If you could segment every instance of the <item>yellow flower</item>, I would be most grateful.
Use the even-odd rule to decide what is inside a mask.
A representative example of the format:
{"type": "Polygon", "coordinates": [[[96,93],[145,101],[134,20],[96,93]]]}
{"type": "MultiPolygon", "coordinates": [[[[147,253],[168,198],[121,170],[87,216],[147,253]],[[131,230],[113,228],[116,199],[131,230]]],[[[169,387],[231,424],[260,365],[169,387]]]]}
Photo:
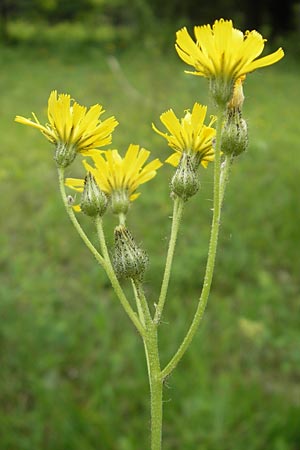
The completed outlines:
{"type": "MultiPolygon", "coordinates": [[[[126,214],[130,202],[134,201],[141,193],[136,193],[136,189],[142,184],[152,179],[156,174],[157,169],[163,165],[157,158],[144,166],[150,155],[150,152],[136,145],[130,144],[124,158],[122,158],[117,150],[109,150],[105,152],[103,156],[95,152],[90,155],[94,163],[94,167],[84,160],[83,163],[86,170],[92,174],[101,190],[110,196],[112,209],[114,213],[118,214],[122,213],[126,214]]],[[[84,179],[67,178],[65,184],[72,189],[82,192],[84,185],[84,179]]]]}
{"type": "Polygon", "coordinates": [[[212,145],[212,140],[215,135],[215,129],[211,127],[215,120],[213,116],[208,126],[204,125],[205,115],[206,117],[207,107],[199,104],[195,103],[193,107],[192,112],[186,111],[184,116],[180,121],[176,116],[172,109],[165,112],[160,116],[160,120],[171,134],[161,132],[152,124],[153,129],[167,140],[170,147],[176,151],[165,161],[176,167],[178,166],[182,154],[185,153],[191,156],[194,163],[197,167],[200,163],[206,168],[208,163],[214,159],[214,151],[212,145]]]}
{"type": "Polygon", "coordinates": [[[176,35],[177,37],[175,46],[178,54],[184,62],[196,69],[196,72],[187,72],[208,78],[212,81],[218,82],[218,86],[213,86],[218,92],[221,88],[224,91],[220,97],[220,92],[214,93],[217,101],[226,102],[230,100],[233,84],[241,76],[253,71],[258,68],[273,64],[280,60],[284,55],[282,48],[271,54],[260,58],[257,57],[262,53],[266,40],[256,30],[243,32],[234,28],[231,20],[220,19],[215,21],[213,26],[207,25],[194,27],[194,31],[196,42],[193,41],[185,27],[178,31],[176,35]]]}
{"type": "Polygon", "coordinates": [[[39,129],[50,142],[56,145],[56,153],[55,158],[59,166],[65,167],[69,165],[74,159],[77,153],[88,155],[90,151],[111,143],[112,137],[111,135],[118,123],[113,116],[103,121],[99,121],[99,117],[105,112],[102,106],[98,104],[93,105],[89,110],[71,99],[70,95],[66,94],[61,94],[57,95],[57,91],[52,91],[48,101],[48,117],[49,123],[43,127],[33,112],[34,121],[20,116],[16,116],[15,121],[39,129]]]}

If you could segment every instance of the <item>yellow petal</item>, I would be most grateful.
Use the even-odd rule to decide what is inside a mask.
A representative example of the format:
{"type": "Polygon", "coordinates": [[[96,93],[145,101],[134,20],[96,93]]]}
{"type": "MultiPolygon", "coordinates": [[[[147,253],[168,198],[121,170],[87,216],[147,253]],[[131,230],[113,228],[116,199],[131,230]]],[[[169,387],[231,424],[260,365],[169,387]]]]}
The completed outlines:
{"type": "Polygon", "coordinates": [[[181,158],[181,154],[177,152],[175,152],[165,160],[168,163],[175,167],[177,167],[181,158]]]}
{"type": "Polygon", "coordinates": [[[71,178],[66,178],[65,181],[65,185],[70,188],[79,192],[82,192],[83,190],[84,185],[84,181],[83,179],[71,178]]]}
{"type": "Polygon", "coordinates": [[[250,63],[246,66],[244,68],[244,73],[249,72],[251,72],[258,68],[263,67],[274,64],[280,60],[284,57],[284,52],[282,48],[279,48],[277,51],[271,54],[264,57],[258,59],[250,63]]]}

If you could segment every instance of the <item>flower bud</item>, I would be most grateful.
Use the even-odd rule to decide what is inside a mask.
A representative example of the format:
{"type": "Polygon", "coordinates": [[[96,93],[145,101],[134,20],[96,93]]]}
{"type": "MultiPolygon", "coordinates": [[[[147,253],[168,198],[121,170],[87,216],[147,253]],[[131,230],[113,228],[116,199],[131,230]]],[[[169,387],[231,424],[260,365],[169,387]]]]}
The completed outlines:
{"type": "Polygon", "coordinates": [[[123,214],[126,215],[128,211],[130,203],[129,197],[127,192],[124,190],[113,190],[111,194],[111,208],[113,213],[117,215],[123,214]]]}
{"type": "Polygon", "coordinates": [[[54,157],[54,159],[59,167],[65,168],[71,164],[74,160],[77,154],[77,150],[76,146],[61,142],[58,142],[56,146],[54,157]]]}
{"type": "Polygon", "coordinates": [[[243,91],[243,82],[245,81],[246,75],[244,75],[239,77],[236,81],[234,85],[232,97],[227,106],[228,106],[229,109],[239,108],[241,110],[245,99],[243,91]]]}
{"type": "Polygon", "coordinates": [[[137,280],[142,280],[145,271],[148,263],[148,257],[145,251],[136,244],[132,235],[128,229],[124,225],[120,225],[115,228],[115,244],[114,253],[112,259],[115,272],[118,278],[131,278],[137,280]]]}
{"type": "Polygon", "coordinates": [[[172,192],[183,200],[186,201],[191,197],[196,194],[199,188],[200,184],[199,179],[197,175],[197,170],[191,156],[185,153],[183,153],[178,166],[174,175],[171,181],[171,186],[172,192]]]}
{"type": "Polygon", "coordinates": [[[247,125],[246,121],[242,117],[241,110],[238,108],[233,108],[228,110],[228,115],[222,131],[222,135],[221,146],[223,153],[229,155],[237,156],[246,150],[248,143],[248,134],[247,125]]]}
{"type": "Polygon", "coordinates": [[[81,210],[87,215],[92,217],[101,216],[105,213],[107,206],[108,202],[107,197],[103,191],[99,187],[95,179],[89,171],[85,179],[84,187],[82,195],[80,206],[81,210]]]}

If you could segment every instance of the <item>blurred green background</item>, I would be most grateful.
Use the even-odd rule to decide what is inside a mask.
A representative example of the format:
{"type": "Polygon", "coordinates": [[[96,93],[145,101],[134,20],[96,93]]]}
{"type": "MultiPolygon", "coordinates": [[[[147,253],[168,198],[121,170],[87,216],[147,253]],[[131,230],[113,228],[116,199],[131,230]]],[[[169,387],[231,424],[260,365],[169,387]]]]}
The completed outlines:
{"type": "MultiPolygon", "coordinates": [[[[0,138],[1,142],[0,327],[0,450],[145,450],[149,448],[149,408],[147,375],[142,345],[111,290],[108,281],[70,224],[60,200],[51,146],[39,132],[12,122],[16,114],[29,117],[32,110],[45,124],[47,100],[52,89],[68,93],[81,104],[102,103],[107,111],[105,117],[115,114],[120,123],[113,136],[113,146],[124,152],[130,143],[138,143],[163,160],[171,153],[164,141],[150,129],[153,121],[159,127],[159,115],[171,106],[179,116],[196,101],[208,103],[207,80],[185,75],[186,67],[173,50],[175,33],[180,26],[210,23],[216,18],[233,18],[240,29],[256,28],[269,38],[266,54],[283,45],[287,56],[279,63],[250,75],[246,79],[244,115],[248,122],[250,142],[248,151],[236,160],[226,194],[215,277],[207,311],[199,332],[181,363],[168,381],[165,391],[164,450],[300,450],[300,264],[299,151],[300,57],[299,8],[295,2],[284,2],[280,11],[265,1],[253,7],[253,2],[217,1],[213,4],[192,1],[100,0],[4,0],[1,4],[0,138]]],[[[187,204],[180,234],[165,314],[160,329],[162,365],[169,360],[186,332],[196,306],[206,261],[212,200],[212,167],[202,171],[202,191],[187,204]]],[[[172,208],[168,190],[172,167],[163,167],[151,184],[141,187],[142,196],[133,205],[128,218],[129,227],[150,254],[151,262],[146,278],[146,290],[152,302],[158,296],[164,263],[172,208]]],[[[111,245],[115,219],[107,216],[105,220],[106,237],[111,245]]],[[[79,158],[66,175],[82,176],[79,158]]],[[[95,231],[91,223],[82,216],[82,224],[95,241],[95,231]]]]}

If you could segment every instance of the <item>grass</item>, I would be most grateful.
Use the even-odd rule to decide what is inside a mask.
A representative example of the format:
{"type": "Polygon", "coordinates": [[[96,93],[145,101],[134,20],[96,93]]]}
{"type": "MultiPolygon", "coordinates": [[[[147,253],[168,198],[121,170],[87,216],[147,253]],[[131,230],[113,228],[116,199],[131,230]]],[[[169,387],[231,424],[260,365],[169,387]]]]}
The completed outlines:
{"type": "MultiPolygon", "coordinates": [[[[121,124],[114,135],[114,146],[124,151],[132,141],[150,149],[155,157],[165,158],[169,153],[162,139],[151,131],[151,122],[159,123],[159,114],[172,106],[179,115],[195,101],[208,102],[206,81],[184,74],[184,65],[177,59],[170,39],[169,49],[163,53],[158,49],[135,47],[108,55],[95,47],[53,51],[47,47],[0,49],[5,64],[1,71],[1,161],[0,174],[2,195],[0,273],[0,346],[0,446],[1,450],[127,450],[148,448],[149,412],[146,370],[142,346],[111,291],[107,281],[69,223],[59,197],[56,175],[50,146],[38,132],[12,122],[16,114],[28,116],[33,110],[39,118],[46,117],[45,105],[51,89],[69,93],[83,104],[103,103],[108,115],[115,114],[121,124]]],[[[300,219],[298,178],[300,172],[298,123],[300,96],[298,66],[287,59],[279,64],[251,75],[247,78],[245,113],[250,129],[250,150],[236,161],[226,195],[216,273],[206,316],[192,346],[165,388],[165,449],[204,450],[298,450],[300,443],[300,358],[299,273],[300,219]]],[[[202,189],[187,205],[177,248],[170,292],[160,334],[163,362],[167,361],[181,340],[192,317],[204,270],[209,231],[212,169],[203,172],[202,189]]],[[[171,204],[168,185],[172,170],[166,166],[149,185],[142,188],[142,195],[130,210],[129,224],[138,240],[142,241],[152,258],[145,289],[153,300],[159,289],[170,224],[171,204]]],[[[114,219],[107,217],[106,232],[111,243],[114,219]]],[[[85,218],[81,220],[94,240],[96,232],[85,218]]],[[[76,162],[71,174],[81,176],[81,164],[76,162]]]]}

